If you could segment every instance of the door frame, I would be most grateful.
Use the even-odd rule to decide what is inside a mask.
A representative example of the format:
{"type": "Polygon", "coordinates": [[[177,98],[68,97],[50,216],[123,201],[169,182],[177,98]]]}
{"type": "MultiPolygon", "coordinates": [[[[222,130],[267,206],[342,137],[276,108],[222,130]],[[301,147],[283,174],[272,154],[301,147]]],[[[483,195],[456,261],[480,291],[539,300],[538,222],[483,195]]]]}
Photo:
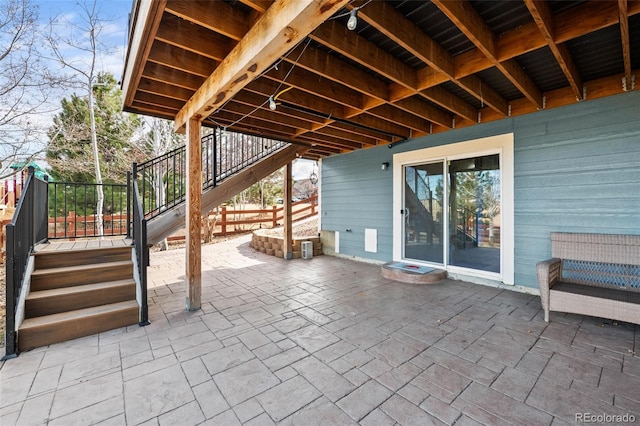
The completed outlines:
{"type": "MultiPolygon", "coordinates": [[[[449,160],[500,153],[501,184],[501,274],[447,265],[448,259],[445,250],[445,268],[451,277],[474,278],[514,285],[514,250],[515,246],[514,225],[514,137],[513,132],[489,137],[399,153],[393,156],[393,261],[403,261],[403,244],[402,235],[404,218],[400,212],[403,208],[404,186],[404,166],[436,161],[449,160]]],[[[421,263],[412,260],[411,263],[421,263]]],[[[449,172],[446,167],[445,173],[449,172]]]]}

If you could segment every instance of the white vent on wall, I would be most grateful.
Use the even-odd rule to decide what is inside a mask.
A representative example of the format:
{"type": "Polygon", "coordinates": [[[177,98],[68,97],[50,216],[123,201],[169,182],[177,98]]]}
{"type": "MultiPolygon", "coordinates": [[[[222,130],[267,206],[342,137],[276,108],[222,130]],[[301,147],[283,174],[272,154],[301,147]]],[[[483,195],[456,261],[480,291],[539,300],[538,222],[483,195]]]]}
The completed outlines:
{"type": "Polygon", "coordinates": [[[302,251],[302,258],[305,259],[311,259],[313,256],[313,242],[309,241],[306,241],[301,243],[302,251]]]}

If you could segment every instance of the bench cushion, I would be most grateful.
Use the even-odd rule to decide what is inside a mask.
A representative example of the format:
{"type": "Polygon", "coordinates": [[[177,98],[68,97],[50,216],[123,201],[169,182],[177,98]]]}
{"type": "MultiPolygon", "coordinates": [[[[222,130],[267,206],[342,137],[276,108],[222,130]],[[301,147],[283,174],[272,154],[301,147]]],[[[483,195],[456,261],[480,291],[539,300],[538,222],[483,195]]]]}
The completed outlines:
{"type": "Polygon", "coordinates": [[[587,286],[571,283],[558,282],[551,288],[550,293],[549,310],[587,315],[640,324],[640,293],[621,291],[615,289],[587,286]]]}

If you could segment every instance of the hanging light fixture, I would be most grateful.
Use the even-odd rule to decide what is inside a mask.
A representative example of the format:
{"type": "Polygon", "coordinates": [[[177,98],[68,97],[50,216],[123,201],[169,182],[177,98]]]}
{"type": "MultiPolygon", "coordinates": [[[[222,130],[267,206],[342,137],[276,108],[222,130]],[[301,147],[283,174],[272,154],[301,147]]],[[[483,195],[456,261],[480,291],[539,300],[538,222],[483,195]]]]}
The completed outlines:
{"type": "Polygon", "coordinates": [[[357,26],[358,21],[357,16],[357,12],[359,8],[355,8],[350,12],[349,16],[350,15],[347,22],[347,29],[351,31],[355,30],[357,26]]]}
{"type": "Polygon", "coordinates": [[[277,98],[284,93],[292,89],[293,87],[294,86],[290,86],[274,95],[271,95],[268,100],[268,102],[270,110],[275,111],[279,103],[276,103],[277,98]]]}

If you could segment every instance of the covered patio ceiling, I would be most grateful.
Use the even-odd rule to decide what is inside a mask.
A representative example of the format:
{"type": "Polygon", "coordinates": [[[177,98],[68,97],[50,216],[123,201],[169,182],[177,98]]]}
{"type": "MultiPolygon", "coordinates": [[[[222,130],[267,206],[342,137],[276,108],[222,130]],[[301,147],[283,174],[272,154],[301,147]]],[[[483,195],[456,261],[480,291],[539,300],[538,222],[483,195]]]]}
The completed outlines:
{"type": "Polygon", "coordinates": [[[236,132],[259,135],[309,146],[305,156],[314,159],[432,134],[624,92],[637,88],[634,75],[640,67],[640,1],[544,1],[540,0],[488,1],[411,1],[399,0],[317,1],[319,10],[336,9],[330,18],[318,23],[299,15],[297,23],[282,27],[298,34],[298,41],[259,67],[254,78],[230,79],[226,96],[213,96],[211,85],[220,66],[243,65],[242,53],[278,22],[278,15],[292,2],[264,0],[184,1],[178,0],[134,1],[124,81],[125,111],[177,120],[178,128],[196,114],[204,126],[220,126],[236,132]],[[354,31],[347,30],[347,21],[355,10],[358,21],[354,31]],[[199,93],[209,91],[210,97],[203,100],[199,93]],[[199,109],[190,108],[200,101],[199,109]]]}

